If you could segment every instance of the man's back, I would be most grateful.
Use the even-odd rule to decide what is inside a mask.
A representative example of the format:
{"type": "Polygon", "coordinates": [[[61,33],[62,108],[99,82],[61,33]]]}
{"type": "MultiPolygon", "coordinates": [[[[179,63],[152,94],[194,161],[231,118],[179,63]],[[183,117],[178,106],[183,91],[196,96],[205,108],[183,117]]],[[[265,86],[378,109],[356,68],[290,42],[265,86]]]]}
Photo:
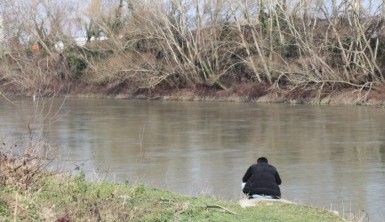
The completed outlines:
{"type": "Polygon", "coordinates": [[[281,194],[279,186],[282,182],[276,168],[272,166],[267,163],[259,163],[251,166],[249,168],[246,172],[242,180],[246,184],[243,190],[243,192],[251,196],[255,194],[260,195],[266,195],[274,197],[281,197],[281,194]]]}

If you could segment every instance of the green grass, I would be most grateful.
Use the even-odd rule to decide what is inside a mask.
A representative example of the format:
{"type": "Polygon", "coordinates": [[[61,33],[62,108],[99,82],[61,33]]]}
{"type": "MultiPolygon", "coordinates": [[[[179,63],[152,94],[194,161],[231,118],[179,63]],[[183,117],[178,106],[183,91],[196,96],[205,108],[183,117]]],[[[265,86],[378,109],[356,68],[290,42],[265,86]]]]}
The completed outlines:
{"type": "Polygon", "coordinates": [[[208,197],[196,197],[186,196],[162,190],[146,187],[141,185],[135,186],[105,182],[87,182],[82,175],[74,178],[64,177],[48,177],[33,188],[26,191],[10,186],[0,187],[0,221],[46,221],[52,221],[68,219],[72,221],[170,221],[283,221],[343,221],[343,219],[325,210],[305,206],[276,203],[262,203],[255,207],[243,209],[235,202],[226,201],[208,197]],[[207,205],[215,205],[228,209],[228,211],[221,208],[208,208],[207,205]]]}

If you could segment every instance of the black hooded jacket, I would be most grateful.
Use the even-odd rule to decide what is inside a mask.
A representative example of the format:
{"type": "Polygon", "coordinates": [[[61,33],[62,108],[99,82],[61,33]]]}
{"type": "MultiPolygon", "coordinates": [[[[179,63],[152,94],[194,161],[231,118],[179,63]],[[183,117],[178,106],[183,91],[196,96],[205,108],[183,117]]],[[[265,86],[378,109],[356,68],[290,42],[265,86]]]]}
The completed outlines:
{"type": "Polygon", "coordinates": [[[280,198],[281,194],[279,186],[282,182],[280,177],[275,167],[270,165],[267,163],[259,163],[253,165],[249,167],[244,176],[242,180],[246,184],[243,190],[244,193],[250,195],[258,194],[259,195],[267,195],[280,198]]]}

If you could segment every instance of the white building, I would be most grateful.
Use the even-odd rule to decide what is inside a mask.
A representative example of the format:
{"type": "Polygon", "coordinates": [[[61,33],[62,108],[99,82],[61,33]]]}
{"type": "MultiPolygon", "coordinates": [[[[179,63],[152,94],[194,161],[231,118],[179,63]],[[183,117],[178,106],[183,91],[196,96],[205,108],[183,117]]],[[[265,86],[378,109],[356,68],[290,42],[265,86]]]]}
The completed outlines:
{"type": "MultiPolygon", "coordinates": [[[[74,40],[75,44],[80,47],[85,47],[85,46],[87,42],[87,38],[85,37],[75,37],[74,40]]],[[[63,42],[64,41],[58,41],[54,46],[57,51],[61,51],[63,50],[65,46],[63,42]]],[[[103,36],[97,38],[93,37],[90,40],[91,42],[97,40],[101,41],[104,40],[108,39],[107,37],[103,36]]]]}

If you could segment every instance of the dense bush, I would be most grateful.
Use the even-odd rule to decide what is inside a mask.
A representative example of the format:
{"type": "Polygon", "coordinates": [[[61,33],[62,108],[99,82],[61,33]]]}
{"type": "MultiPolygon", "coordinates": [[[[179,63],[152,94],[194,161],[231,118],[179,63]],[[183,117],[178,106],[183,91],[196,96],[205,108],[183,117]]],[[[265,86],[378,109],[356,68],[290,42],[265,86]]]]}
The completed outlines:
{"type": "Polygon", "coordinates": [[[74,79],[79,79],[81,78],[84,71],[87,67],[87,62],[82,58],[78,55],[74,54],[70,54],[66,56],[67,61],[70,68],[71,73],[71,77],[74,79]]]}

